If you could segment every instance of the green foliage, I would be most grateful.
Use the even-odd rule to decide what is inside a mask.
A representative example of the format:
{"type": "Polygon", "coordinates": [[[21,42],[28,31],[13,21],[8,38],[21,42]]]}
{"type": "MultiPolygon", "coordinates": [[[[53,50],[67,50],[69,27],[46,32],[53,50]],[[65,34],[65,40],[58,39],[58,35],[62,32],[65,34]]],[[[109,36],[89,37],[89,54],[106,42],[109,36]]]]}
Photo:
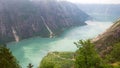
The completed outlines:
{"type": "Polygon", "coordinates": [[[113,51],[112,49],[111,55],[115,62],[116,61],[120,61],[120,42],[118,43],[116,43],[113,47],[113,51]]]}
{"type": "Polygon", "coordinates": [[[86,41],[81,40],[75,43],[74,44],[78,47],[78,51],[77,49],[76,53],[66,52],[56,52],[48,53],[48,55],[44,57],[39,67],[40,68],[72,68],[70,67],[79,68],[120,68],[120,56],[119,58],[120,54],[120,43],[118,43],[113,46],[113,50],[112,50],[111,54],[107,54],[104,58],[101,58],[99,54],[97,53],[95,49],[95,45],[93,43],[92,44],[90,40],[86,40],[86,41]],[[110,63],[112,62],[114,61],[114,63],[110,63]]]}
{"type": "Polygon", "coordinates": [[[16,60],[14,56],[12,56],[12,52],[11,54],[10,50],[3,46],[0,46],[0,68],[21,68],[16,60]]]}
{"type": "Polygon", "coordinates": [[[120,62],[116,62],[112,64],[113,68],[120,68],[120,62]]]}
{"type": "Polygon", "coordinates": [[[76,58],[75,64],[75,68],[110,68],[110,66],[103,63],[102,59],[100,57],[97,53],[94,47],[94,45],[89,41],[91,40],[83,41],[82,40],[78,41],[77,43],[75,43],[78,48],[80,48],[76,51],[76,55],[75,60],[76,58]]]}
{"type": "Polygon", "coordinates": [[[120,42],[118,43],[113,44],[113,47],[110,53],[105,56],[105,58],[107,61],[108,62],[112,63],[119,62],[120,60],[120,42]]]}
{"type": "Polygon", "coordinates": [[[42,60],[40,65],[39,68],[71,68],[74,64],[74,60],[72,60],[74,56],[74,53],[68,52],[60,52],[62,53],[58,52],[54,52],[50,53],[47,53],[49,54],[42,59],[44,60],[42,60]]]}

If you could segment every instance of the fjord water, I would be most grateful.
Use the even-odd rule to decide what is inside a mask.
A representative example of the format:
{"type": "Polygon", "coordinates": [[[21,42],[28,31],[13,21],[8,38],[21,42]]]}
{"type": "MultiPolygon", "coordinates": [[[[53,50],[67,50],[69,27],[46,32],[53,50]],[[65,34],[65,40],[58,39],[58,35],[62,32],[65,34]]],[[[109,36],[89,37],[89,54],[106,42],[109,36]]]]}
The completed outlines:
{"type": "Polygon", "coordinates": [[[23,68],[27,68],[27,66],[30,62],[31,63],[34,65],[34,68],[37,68],[40,63],[40,62],[45,55],[47,55],[48,52],[57,51],[75,51],[77,49],[75,45],[72,43],[75,42],[81,39],[87,39],[96,37],[97,35],[105,31],[105,29],[107,29],[111,24],[112,26],[112,22],[106,22],[90,21],[86,21],[87,25],[83,26],[82,26],[71,28],[70,29],[65,31],[62,34],[61,32],[61,36],[54,38],[43,38],[37,37],[23,40],[19,42],[13,42],[8,44],[8,46],[12,52],[13,54],[17,59],[22,67],[23,68]]]}

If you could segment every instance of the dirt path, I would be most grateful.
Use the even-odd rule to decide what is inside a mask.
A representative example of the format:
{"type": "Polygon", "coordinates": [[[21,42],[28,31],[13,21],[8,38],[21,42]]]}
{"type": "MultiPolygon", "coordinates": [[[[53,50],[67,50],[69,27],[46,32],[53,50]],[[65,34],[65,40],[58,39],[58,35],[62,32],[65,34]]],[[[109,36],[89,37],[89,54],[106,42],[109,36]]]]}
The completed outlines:
{"type": "Polygon", "coordinates": [[[70,59],[68,58],[69,59],[65,58],[61,57],[62,56],[56,55],[56,54],[51,52],[50,54],[52,54],[57,57],[63,60],[70,60],[74,61],[76,59],[72,58],[74,59],[70,59]]]}

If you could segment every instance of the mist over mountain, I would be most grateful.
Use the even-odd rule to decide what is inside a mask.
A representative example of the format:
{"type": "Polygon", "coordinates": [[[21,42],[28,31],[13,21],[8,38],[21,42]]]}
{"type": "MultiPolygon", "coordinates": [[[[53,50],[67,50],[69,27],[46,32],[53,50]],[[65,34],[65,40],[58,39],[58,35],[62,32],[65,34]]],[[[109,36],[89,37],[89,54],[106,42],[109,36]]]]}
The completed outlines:
{"type": "Polygon", "coordinates": [[[96,17],[96,19],[102,21],[100,20],[105,21],[109,21],[110,20],[114,22],[116,20],[120,17],[120,11],[119,7],[120,9],[120,4],[78,4],[78,7],[89,15],[94,18],[96,17]],[[103,17],[103,15],[104,15],[104,16],[103,17]]]}
{"type": "Polygon", "coordinates": [[[75,4],[68,2],[63,1],[49,0],[34,1],[24,0],[0,0],[0,42],[7,42],[14,41],[18,41],[22,39],[28,38],[36,36],[47,37],[52,37],[60,34],[64,29],[69,28],[73,26],[85,25],[84,21],[86,21],[89,17],[89,15],[88,15],[79,9],[75,4]]]}

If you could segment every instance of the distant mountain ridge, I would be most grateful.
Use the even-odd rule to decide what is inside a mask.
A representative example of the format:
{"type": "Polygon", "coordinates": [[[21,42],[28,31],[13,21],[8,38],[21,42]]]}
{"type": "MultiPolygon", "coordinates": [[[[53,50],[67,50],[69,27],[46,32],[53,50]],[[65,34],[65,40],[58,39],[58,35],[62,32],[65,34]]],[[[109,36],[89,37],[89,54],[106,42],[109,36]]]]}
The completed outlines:
{"type": "Polygon", "coordinates": [[[78,7],[89,15],[94,18],[96,18],[96,19],[102,21],[100,20],[105,21],[113,21],[113,22],[120,17],[120,9],[117,8],[120,8],[120,4],[78,4],[78,7]],[[97,17],[95,17],[95,16],[96,16],[97,17]]]}
{"type": "Polygon", "coordinates": [[[37,2],[33,2],[28,0],[1,0],[0,3],[0,42],[3,42],[18,41],[22,39],[28,38],[36,36],[47,37],[53,37],[54,35],[58,35],[65,29],[74,26],[85,25],[85,23],[84,23],[89,17],[89,15],[88,15],[82,11],[74,4],[68,2],[52,0],[41,0],[37,2]]]}
{"type": "Polygon", "coordinates": [[[104,14],[109,14],[114,15],[112,14],[117,15],[119,14],[120,16],[119,12],[120,14],[119,10],[120,12],[120,9],[117,8],[120,8],[120,4],[80,4],[78,5],[83,11],[90,12],[88,13],[92,12],[103,13],[104,14]],[[108,13],[106,13],[106,12],[107,12],[108,13]]]}

